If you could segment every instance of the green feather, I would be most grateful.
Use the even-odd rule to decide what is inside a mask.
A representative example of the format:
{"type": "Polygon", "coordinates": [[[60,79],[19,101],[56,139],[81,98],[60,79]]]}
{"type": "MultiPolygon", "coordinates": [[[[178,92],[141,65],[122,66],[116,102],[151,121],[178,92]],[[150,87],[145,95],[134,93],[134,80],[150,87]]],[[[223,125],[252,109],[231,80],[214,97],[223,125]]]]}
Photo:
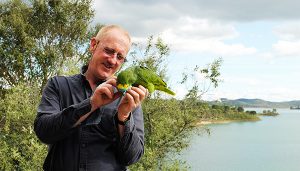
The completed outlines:
{"type": "Polygon", "coordinates": [[[167,84],[163,81],[161,77],[159,77],[156,73],[149,69],[145,67],[137,66],[133,66],[135,67],[130,67],[119,73],[117,77],[117,88],[122,92],[126,91],[129,87],[134,86],[141,85],[148,89],[150,93],[154,92],[156,90],[162,91],[171,95],[175,95],[175,93],[167,87],[167,84]]]}

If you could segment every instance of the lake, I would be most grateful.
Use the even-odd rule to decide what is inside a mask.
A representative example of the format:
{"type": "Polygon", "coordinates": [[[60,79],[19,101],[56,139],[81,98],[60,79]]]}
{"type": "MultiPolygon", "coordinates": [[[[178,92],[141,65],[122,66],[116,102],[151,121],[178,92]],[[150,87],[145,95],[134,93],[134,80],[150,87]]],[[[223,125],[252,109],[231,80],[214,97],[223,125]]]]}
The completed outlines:
{"type": "MultiPolygon", "coordinates": [[[[300,110],[281,109],[277,109],[280,115],[275,117],[269,116],[261,116],[261,121],[251,122],[236,122],[220,124],[215,124],[207,125],[211,132],[210,135],[204,134],[198,135],[196,134],[192,136],[190,146],[182,152],[180,159],[181,158],[187,161],[187,164],[192,167],[188,170],[203,171],[300,171],[300,110]]],[[[251,110],[261,111],[264,109],[246,109],[251,110]]]]}

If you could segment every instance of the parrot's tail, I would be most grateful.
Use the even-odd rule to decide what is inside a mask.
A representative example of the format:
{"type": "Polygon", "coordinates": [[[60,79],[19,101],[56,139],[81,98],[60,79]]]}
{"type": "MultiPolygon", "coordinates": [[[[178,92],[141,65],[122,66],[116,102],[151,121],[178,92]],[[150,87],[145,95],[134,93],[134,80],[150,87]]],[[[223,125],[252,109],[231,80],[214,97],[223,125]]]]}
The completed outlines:
{"type": "Polygon", "coordinates": [[[176,93],[171,90],[167,88],[164,88],[160,91],[163,91],[169,94],[174,96],[175,94],[176,93]]]}

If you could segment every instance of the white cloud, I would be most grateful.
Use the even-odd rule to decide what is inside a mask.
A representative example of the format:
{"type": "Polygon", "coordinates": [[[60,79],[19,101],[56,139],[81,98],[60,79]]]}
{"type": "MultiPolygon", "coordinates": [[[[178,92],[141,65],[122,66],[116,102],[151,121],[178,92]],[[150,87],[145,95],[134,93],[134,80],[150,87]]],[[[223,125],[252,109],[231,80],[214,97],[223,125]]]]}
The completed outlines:
{"type": "Polygon", "coordinates": [[[134,0],[126,1],[112,0],[108,1],[102,0],[98,0],[93,2],[93,8],[95,9],[96,13],[94,22],[98,22],[106,24],[113,23],[121,25],[130,31],[132,35],[140,37],[141,36],[146,37],[150,34],[156,34],[167,28],[171,27],[177,19],[183,16],[190,16],[194,18],[205,19],[212,21],[234,22],[257,21],[267,20],[300,19],[300,14],[298,8],[300,5],[300,1],[290,0],[281,1],[267,0],[241,0],[237,1],[227,0],[217,0],[213,1],[201,0],[187,0],[183,1],[175,0],[171,2],[167,1],[155,0],[148,1],[142,0],[134,0]]]}
{"type": "Polygon", "coordinates": [[[280,40],[282,41],[279,41],[273,45],[273,48],[276,53],[278,53],[278,55],[283,56],[300,56],[300,40],[298,41],[286,41],[280,40]]]}
{"type": "Polygon", "coordinates": [[[223,76],[224,82],[223,84],[232,84],[248,86],[257,86],[261,85],[265,83],[265,80],[262,78],[258,78],[254,77],[254,79],[252,76],[252,78],[248,76],[247,77],[235,76],[223,76]]]}
{"type": "Polygon", "coordinates": [[[290,22],[286,22],[282,24],[279,26],[275,27],[273,31],[279,38],[280,39],[288,41],[299,41],[300,39],[300,26],[299,19],[298,21],[290,22]]]}
{"type": "Polygon", "coordinates": [[[273,33],[277,35],[279,39],[276,43],[272,45],[273,50],[276,56],[300,56],[300,26],[299,21],[295,22],[295,21],[292,22],[286,22],[278,26],[273,29],[273,33]]]}
{"type": "Polygon", "coordinates": [[[152,34],[157,34],[168,25],[172,24],[172,21],[176,19],[179,14],[177,10],[172,7],[169,3],[149,3],[145,4],[137,2],[133,2],[129,1],[129,2],[114,0],[107,1],[103,0],[94,1],[93,8],[96,12],[95,16],[94,23],[112,24],[116,24],[120,25],[129,31],[133,36],[140,37],[147,37],[152,34]]]}
{"type": "Polygon", "coordinates": [[[274,56],[275,58],[274,53],[270,52],[261,52],[257,54],[257,57],[261,58],[268,61],[269,64],[273,64],[274,62],[274,56]]]}
{"type": "Polygon", "coordinates": [[[242,44],[228,44],[224,43],[224,40],[235,38],[239,35],[238,33],[232,25],[219,22],[213,22],[206,19],[201,19],[189,17],[181,17],[177,20],[168,28],[162,31],[161,36],[164,41],[172,47],[172,50],[183,51],[187,51],[208,53],[212,53],[217,55],[232,56],[243,55],[247,55],[255,53],[257,49],[250,47],[246,47],[242,44]]]}
{"type": "Polygon", "coordinates": [[[180,37],[185,38],[189,38],[193,37],[195,39],[211,39],[220,40],[237,37],[239,35],[238,34],[234,27],[231,25],[220,22],[209,20],[208,19],[196,18],[188,16],[182,16],[175,20],[172,26],[167,30],[164,31],[169,32],[170,32],[179,36],[180,37]]]}

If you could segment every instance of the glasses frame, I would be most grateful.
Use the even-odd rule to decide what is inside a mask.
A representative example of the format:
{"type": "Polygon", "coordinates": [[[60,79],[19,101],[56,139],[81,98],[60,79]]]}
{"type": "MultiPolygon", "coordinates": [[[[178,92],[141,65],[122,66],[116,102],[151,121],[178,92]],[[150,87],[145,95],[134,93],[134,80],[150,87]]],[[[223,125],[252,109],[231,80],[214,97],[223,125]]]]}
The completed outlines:
{"type": "MultiPolygon", "coordinates": [[[[107,55],[112,57],[113,55],[113,57],[116,56],[116,58],[120,63],[124,63],[127,62],[126,56],[122,55],[124,54],[118,53],[115,49],[105,46],[103,46],[99,45],[101,46],[101,50],[107,55]]],[[[97,46],[101,43],[100,42],[99,40],[95,40],[97,41],[95,46],[97,47],[95,49],[99,47],[97,46]]]]}

